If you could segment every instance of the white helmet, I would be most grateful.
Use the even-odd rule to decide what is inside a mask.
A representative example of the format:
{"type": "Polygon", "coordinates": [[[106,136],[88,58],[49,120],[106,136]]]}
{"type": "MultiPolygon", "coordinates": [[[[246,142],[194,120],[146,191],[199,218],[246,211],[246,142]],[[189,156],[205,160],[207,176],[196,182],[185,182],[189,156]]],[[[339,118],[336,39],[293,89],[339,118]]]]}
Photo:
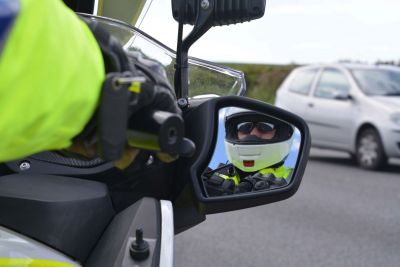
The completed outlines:
{"type": "Polygon", "coordinates": [[[225,148],[228,159],[233,165],[242,171],[247,172],[255,172],[282,162],[288,156],[294,137],[294,127],[287,123],[273,117],[264,114],[241,108],[231,108],[226,112],[225,119],[225,148]]]}

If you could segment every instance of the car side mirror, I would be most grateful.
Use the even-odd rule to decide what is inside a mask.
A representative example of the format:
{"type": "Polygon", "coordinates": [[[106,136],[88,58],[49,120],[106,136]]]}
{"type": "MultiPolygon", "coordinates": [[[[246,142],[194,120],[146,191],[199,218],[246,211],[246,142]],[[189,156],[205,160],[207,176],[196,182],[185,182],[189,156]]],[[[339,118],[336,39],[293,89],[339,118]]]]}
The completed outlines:
{"type": "Polygon", "coordinates": [[[298,116],[281,109],[259,101],[242,97],[232,96],[213,98],[193,109],[186,115],[185,120],[188,137],[195,142],[197,149],[196,154],[190,159],[183,159],[182,166],[191,166],[189,173],[181,173],[181,180],[190,177],[195,197],[201,210],[206,214],[216,213],[252,207],[282,200],[291,197],[298,189],[304,173],[310,149],[310,134],[306,123],[298,116]]]}

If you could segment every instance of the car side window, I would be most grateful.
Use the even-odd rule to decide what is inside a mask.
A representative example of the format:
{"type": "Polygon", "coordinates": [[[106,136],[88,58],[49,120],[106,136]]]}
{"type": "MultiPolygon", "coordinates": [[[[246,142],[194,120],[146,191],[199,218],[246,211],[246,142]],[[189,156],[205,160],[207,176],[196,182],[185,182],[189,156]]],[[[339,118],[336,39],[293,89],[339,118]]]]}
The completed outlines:
{"type": "Polygon", "coordinates": [[[333,99],[337,98],[339,96],[347,95],[350,90],[350,84],[347,78],[344,73],[337,69],[333,68],[327,68],[323,70],[318,83],[314,92],[314,96],[322,98],[333,99]]]}
{"type": "Polygon", "coordinates": [[[290,82],[289,87],[289,91],[305,95],[308,95],[310,91],[313,84],[313,82],[317,73],[318,73],[318,69],[316,68],[312,68],[314,69],[308,69],[298,70],[295,74],[295,75],[294,79],[290,82]]]}

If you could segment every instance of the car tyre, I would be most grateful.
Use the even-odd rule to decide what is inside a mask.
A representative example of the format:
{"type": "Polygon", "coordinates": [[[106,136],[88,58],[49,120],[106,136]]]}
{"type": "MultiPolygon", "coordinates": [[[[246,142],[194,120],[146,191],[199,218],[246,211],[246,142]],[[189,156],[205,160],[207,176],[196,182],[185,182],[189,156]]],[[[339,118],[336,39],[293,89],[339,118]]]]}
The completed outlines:
{"type": "Polygon", "coordinates": [[[357,140],[356,155],[356,159],[359,166],[365,169],[372,170],[377,170],[383,168],[387,163],[387,157],[383,148],[382,142],[379,134],[374,128],[369,128],[362,131],[357,140]]]}
{"type": "Polygon", "coordinates": [[[357,157],[357,153],[355,153],[349,152],[350,160],[352,163],[357,164],[358,164],[357,157]]]}

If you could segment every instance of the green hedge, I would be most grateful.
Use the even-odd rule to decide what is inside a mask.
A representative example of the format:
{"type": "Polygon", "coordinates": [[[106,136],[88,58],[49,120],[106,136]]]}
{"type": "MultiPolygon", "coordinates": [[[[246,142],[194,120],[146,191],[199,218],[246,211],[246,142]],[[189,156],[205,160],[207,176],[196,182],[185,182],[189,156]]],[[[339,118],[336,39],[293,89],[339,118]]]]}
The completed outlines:
{"type": "Polygon", "coordinates": [[[276,91],[280,85],[287,76],[297,65],[292,64],[290,65],[274,65],[252,64],[244,64],[224,63],[220,63],[223,65],[228,66],[235,69],[243,71],[245,75],[247,83],[247,87],[246,96],[264,101],[270,103],[274,103],[275,95],[276,91]]]}

